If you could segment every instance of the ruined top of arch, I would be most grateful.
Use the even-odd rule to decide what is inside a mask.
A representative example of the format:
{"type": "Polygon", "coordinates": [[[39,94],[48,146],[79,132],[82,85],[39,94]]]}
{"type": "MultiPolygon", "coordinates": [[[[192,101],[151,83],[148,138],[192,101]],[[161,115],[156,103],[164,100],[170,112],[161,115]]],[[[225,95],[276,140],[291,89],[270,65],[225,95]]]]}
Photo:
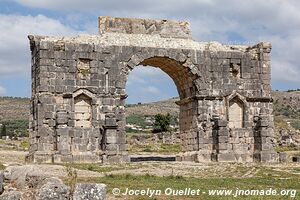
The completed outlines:
{"type": "Polygon", "coordinates": [[[192,39],[189,22],[179,22],[168,20],[157,20],[147,19],[125,18],[121,18],[99,16],[99,34],[110,33],[115,33],[138,34],[147,34],[152,35],[157,34],[162,37],[179,38],[185,38],[192,39]]]}

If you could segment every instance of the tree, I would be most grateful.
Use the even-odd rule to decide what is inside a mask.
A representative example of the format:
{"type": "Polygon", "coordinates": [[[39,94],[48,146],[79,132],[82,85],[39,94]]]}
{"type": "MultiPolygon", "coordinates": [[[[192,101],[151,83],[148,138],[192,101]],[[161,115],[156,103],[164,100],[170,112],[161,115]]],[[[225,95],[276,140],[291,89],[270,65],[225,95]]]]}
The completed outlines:
{"type": "Polygon", "coordinates": [[[0,133],[1,133],[1,137],[6,136],[6,126],[4,123],[1,128],[1,132],[0,133]]]}
{"type": "Polygon", "coordinates": [[[171,119],[171,115],[168,113],[167,115],[159,114],[155,115],[154,119],[155,119],[154,125],[154,129],[153,132],[164,132],[169,131],[171,119]]]}

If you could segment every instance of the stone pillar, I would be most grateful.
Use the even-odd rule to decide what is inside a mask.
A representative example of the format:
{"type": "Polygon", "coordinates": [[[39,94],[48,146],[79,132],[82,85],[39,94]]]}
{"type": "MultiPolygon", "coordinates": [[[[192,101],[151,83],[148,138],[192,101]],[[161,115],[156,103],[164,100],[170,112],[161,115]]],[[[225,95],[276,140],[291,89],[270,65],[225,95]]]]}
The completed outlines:
{"type": "Polygon", "coordinates": [[[104,136],[105,140],[103,141],[105,144],[105,149],[102,150],[106,153],[103,157],[103,162],[106,163],[117,163],[128,162],[129,158],[126,149],[126,145],[125,132],[118,130],[118,127],[116,119],[114,115],[109,115],[109,113],[106,117],[105,121],[104,132],[104,136]]]}
{"type": "Polygon", "coordinates": [[[198,147],[197,157],[196,161],[199,162],[210,162],[212,161],[213,145],[213,133],[211,124],[213,123],[207,121],[203,121],[199,123],[199,125],[197,135],[198,135],[197,139],[198,147]]]}
{"type": "Polygon", "coordinates": [[[230,150],[229,149],[229,133],[228,126],[227,128],[228,122],[226,121],[221,119],[215,118],[214,121],[213,135],[214,145],[215,152],[213,153],[215,154],[214,159],[215,161],[226,162],[235,162],[236,160],[234,153],[230,150]]]}
{"type": "Polygon", "coordinates": [[[270,120],[270,116],[266,113],[264,108],[261,108],[259,116],[255,116],[255,121],[256,125],[254,133],[254,160],[260,162],[278,162],[279,158],[279,154],[274,151],[275,142],[274,141],[274,129],[273,131],[274,126],[272,122],[272,120],[270,120]]]}

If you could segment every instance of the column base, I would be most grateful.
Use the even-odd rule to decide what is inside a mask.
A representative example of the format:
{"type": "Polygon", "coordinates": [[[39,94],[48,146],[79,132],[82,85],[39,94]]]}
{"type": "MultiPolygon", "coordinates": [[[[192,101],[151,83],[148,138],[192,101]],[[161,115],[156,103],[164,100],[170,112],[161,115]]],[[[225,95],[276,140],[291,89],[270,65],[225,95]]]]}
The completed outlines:
{"type": "Polygon", "coordinates": [[[260,151],[262,152],[257,152],[253,154],[254,161],[259,162],[263,162],[270,163],[279,162],[279,154],[277,152],[273,151],[260,151]]]}
{"type": "Polygon", "coordinates": [[[56,152],[33,152],[29,154],[25,157],[25,161],[29,163],[110,163],[108,164],[115,163],[125,163],[130,161],[127,152],[122,153],[124,154],[116,155],[107,155],[103,154],[99,155],[90,153],[82,153],[64,154],[60,154],[56,152]]]}

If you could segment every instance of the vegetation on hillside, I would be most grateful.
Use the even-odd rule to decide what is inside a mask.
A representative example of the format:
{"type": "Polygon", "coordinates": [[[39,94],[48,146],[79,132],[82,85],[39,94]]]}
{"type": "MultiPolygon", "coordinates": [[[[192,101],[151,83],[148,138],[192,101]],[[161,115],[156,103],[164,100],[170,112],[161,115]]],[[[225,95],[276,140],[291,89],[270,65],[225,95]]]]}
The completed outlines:
{"type": "Polygon", "coordinates": [[[10,138],[17,137],[28,137],[29,133],[28,132],[28,127],[29,121],[27,120],[11,120],[13,121],[8,121],[0,122],[0,124],[2,124],[0,131],[0,136],[9,136],[10,138]]]}
{"type": "Polygon", "coordinates": [[[300,91],[300,89],[289,89],[291,90],[287,90],[287,92],[296,92],[300,91]]]}
{"type": "Polygon", "coordinates": [[[145,121],[147,116],[137,114],[133,114],[127,117],[126,118],[126,123],[129,124],[134,124],[139,126],[143,128],[144,128],[148,125],[147,124],[145,121]]]}
{"type": "Polygon", "coordinates": [[[279,101],[280,99],[279,98],[274,102],[273,107],[273,111],[275,122],[275,127],[278,129],[289,130],[290,128],[287,122],[288,121],[290,122],[290,126],[298,130],[300,130],[300,112],[299,105],[292,105],[282,100],[286,98],[284,97],[282,97],[281,101],[279,101]]]}
{"type": "Polygon", "coordinates": [[[169,113],[165,115],[161,114],[159,114],[155,115],[154,119],[155,119],[153,132],[165,132],[170,130],[171,116],[169,113]]]}

